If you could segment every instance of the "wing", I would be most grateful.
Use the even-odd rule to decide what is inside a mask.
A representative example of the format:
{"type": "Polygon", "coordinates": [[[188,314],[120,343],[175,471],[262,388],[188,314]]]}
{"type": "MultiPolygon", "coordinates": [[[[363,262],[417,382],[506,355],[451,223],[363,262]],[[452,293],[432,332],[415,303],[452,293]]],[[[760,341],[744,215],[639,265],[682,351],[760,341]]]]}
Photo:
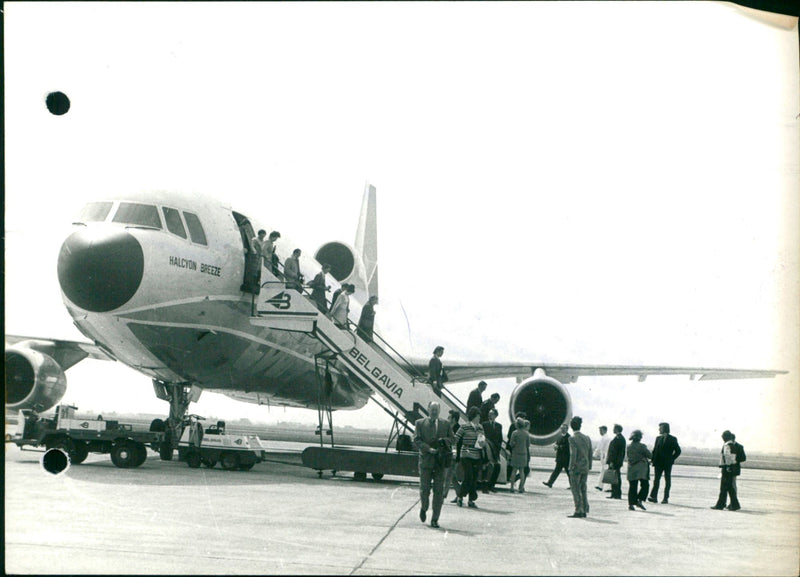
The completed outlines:
{"type": "MultiPolygon", "coordinates": [[[[495,378],[511,377],[524,378],[532,375],[536,369],[543,369],[547,375],[563,383],[574,383],[581,376],[637,376],[641,383],[650,375],[688,375],[691,379],[706,380],[772,378],[780,374],[785,374],[789,371],[715,368],[699,367],[637,366],[615,365],[585,365],[554,363],[550,362],[512,363],[446,362],[444,367],[450,383],[495,378]]],[[[416,371],[422,374],[427,374],[427,361],[415,359],[410,362],[416,371]]]]}
{"type": "Polygon", "coordinates": [[[5,339],[7,344],[29,348],[48,355],[52,358],[65,370],[71,367],[86,358],[102,360],[116,360],[112,355],[96,344],[86,342],[49,339],[11,335],[6,335],[5,339]]]}

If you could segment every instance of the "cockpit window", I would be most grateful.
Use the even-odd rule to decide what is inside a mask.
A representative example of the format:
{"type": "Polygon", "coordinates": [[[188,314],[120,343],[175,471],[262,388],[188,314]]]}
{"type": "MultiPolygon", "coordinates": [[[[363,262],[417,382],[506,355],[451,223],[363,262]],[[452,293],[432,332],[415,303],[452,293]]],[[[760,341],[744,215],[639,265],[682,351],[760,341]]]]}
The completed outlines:
{"type": "Polygon", "coordinates": [[[92,202],[85,205],[78,217],[78,222],[101,222],[105,220],[114,204],[111,202],[92,202]]]}
{"type": "Polygon", "coordinates": [[[180,216],[180,212],[178,210],[166,207],[162,207],[164,217],[168,231],[182,238],[186,239],[187,235],[180,216]]]}
{"type": "Polygon", "coordinates": [[[183,212],[192,242],[194,242],[198,244],[207,245],[206,237],[202,226],[199,219],[195,214],[187,212],[183,212]]]}
{"type": "Polygon", "coordinates": [[[113,218],[113,222],[150,227],[160,229],[162,228],[161,221],[156,206],[150,205],[122,202],[113,218]]]}

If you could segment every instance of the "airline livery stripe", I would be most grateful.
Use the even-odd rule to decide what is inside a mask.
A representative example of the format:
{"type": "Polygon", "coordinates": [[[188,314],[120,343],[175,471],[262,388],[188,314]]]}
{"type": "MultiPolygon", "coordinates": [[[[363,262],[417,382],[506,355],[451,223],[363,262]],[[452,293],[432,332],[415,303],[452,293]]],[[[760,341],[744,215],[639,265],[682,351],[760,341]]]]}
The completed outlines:
{"type": "Polygon", "coordinates": [[[206,296],[181,299],[130,309],[118,311],[115,315],[131,314],[145,311],[156,310],[160,308],[166,308],[180,305],[189,304],[212,301],[224,301],[239,302],[243,300],[240,295],[218,295],[216,296],[206,296]]]}
{"type": "Polygon", "coordinates": [[[319,313],[311,312],[304,312],[282,311],[260,310],[259,309],[258,314],[264,317],[273,316],[286,316],[311,317],[316,317],[319,313]]]}

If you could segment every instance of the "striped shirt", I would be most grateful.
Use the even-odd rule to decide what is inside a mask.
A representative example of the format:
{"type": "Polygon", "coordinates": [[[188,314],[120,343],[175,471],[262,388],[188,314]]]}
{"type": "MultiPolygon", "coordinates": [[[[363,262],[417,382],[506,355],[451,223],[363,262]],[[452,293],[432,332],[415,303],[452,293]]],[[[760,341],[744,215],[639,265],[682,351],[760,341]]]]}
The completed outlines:
{"type": "Polygon", "coordinates": [[[483,427],[479,424],[476,425],[470,422],[468,422],[459,428],[455,435],[457,444],[461,442],[461,456],[470,459],[480,459],[482,450],[474,447],[479,432],[483,433],[483,427]]]}

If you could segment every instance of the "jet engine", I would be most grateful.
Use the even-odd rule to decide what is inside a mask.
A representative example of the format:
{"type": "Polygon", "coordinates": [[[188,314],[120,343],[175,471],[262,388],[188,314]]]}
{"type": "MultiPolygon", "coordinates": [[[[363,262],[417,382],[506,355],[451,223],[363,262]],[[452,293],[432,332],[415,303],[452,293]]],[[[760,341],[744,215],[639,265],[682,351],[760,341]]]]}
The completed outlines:
{"type": "Polygon", "coordinates": [[[531,424],[530,431],[532,442],[537,445],[549,445],[559,438],[561,425],[569,422],[572,416],[572,405],[570,396],[566,387],[557,380],[546,375],[538,369],[533,376],[525,380],[516,387],[511,396],[509,406],[510,417],[513,423],[515,413],[524,412],[531,424]]]}
{"type": "Polygon", "coordinates": [[[14,410],[31,409],[37,412],[43,412],[54,406],[62,399],[66,392],[67,382],[63,369],[53,358],[44,353],[23,347],[12,347],[5,350],[6,402],[6,408],[14,410]]]}
{"type": "Polygon", "coordinates": [[[331,268],[330,274],[340,283],[348,282],[354,284],[357,289],[365,290],[367,286],[365,267],[360,256],[356,252],[353,248],[346,244],[338,241],[333,241],[325,244],[320,247],[315,254],[315,258],[318,262],[330,264],[331,268]]]}

